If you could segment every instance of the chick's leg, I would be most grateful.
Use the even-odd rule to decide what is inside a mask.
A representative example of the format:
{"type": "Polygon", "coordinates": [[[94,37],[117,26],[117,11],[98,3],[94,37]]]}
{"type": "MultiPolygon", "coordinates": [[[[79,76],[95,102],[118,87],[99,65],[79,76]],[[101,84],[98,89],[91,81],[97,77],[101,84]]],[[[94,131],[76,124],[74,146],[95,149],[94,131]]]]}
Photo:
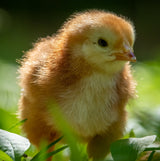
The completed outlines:
{"type": "Polygon", "coordinates": [[[115,141],[121,137],[122,137],[124,129],[125,122],[121,120],[121,124],[120,122],[116,122],[112,124],[113,125],[109,127],[105,134],[99,135],[97,135],[94,137],[88,142],[87,149],[88,154],[89,158],[93,158],[93,160],[97,160],[105,158],[105,157],[110,151],[110,147],[111,143],[115,141]]]}
{"type": "Polygon", "coordinates": [[[93,158],[93,160],[95,159],[99,160],[97,159],[103,159],[109,152],[110,142],[108,138],[98,135],[96,136],[92,139],[89,142],[87,148],[89,158],[93,158]]]}

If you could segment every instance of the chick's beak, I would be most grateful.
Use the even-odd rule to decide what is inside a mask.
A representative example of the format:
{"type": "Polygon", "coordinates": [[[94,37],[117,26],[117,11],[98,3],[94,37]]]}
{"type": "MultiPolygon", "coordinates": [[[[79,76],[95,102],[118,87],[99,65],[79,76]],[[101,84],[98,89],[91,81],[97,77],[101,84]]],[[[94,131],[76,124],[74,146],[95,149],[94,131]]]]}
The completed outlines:
{"type": "Polygon", "coordinates": [[[136,62],[136,58],[133,52],[129,50],[130,51],[119,53],[115,53],[114,55],[116,56],[116,60],[128,61],[135,62],[136,62]]]}

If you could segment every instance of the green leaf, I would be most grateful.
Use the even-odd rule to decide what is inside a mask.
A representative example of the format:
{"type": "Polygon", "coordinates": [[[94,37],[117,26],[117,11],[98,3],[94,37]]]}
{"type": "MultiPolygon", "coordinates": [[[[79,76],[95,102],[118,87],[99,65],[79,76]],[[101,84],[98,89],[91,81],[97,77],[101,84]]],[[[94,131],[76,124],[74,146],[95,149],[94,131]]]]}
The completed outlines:
{"type": "Polygon", "coordinates": [[[0,150],[0,161],[13,161],[6,153],[0,150]]]}
{"type": "Polygon", "coordinates": [[[146,147],[153,143],[155,141],[156,137],[155,135],[151,136],[147,136],[142,138],[131,138],[127,139],[119,140],[113,143],[112,142],[111,149],[111,153],[114,160],[115,161],[135,161],[140,153],[144,151],[146,147]]]}
{"type": "Polygon", "coordinates": [[[30,144],[29,140],[19,135],[3,130],[0,129],[0,150],[1,150],[7,154],[15,161],[19,160],[20,158],[28,148],[29,148],[30,144]]]}

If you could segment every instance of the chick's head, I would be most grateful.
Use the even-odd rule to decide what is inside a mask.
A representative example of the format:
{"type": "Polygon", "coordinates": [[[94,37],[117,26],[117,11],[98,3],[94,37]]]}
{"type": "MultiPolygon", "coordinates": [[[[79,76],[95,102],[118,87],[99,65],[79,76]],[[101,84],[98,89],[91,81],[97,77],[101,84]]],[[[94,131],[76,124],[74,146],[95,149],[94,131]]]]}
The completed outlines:
{"type": "Polygon", "coordinates": [[[72,52],[75,57],[79,56],[83,57],[92,65],[98,68],[114,73],[123,68],[124,64],[129,61],[135,62],[136,58],[133,53],[133,46],[135,38],[134,28],[131,22],[114,14],[96,10],[93,10],[85,12],[76,14],[66,22],[61,30],[61,32],[65,35],[67,48],[72,52]]]}

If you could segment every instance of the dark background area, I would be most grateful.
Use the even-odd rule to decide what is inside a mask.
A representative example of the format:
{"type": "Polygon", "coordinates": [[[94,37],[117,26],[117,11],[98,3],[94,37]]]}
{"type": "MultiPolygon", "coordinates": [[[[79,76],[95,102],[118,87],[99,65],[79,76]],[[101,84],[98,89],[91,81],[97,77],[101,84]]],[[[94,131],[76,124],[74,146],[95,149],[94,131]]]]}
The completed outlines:
{"type": "Polygon", "coordinates": [[[16,63],[16,59],[18,59],[23,56],[23,51],[26,51],[32,47],[32,43],[36,41],[39,37],[46,37],[47,35],[51,35],[57,31],[57,30],[69,16],[73,13],[78,11],[82,11],[88,9],[103,9],[107,11],[111,11],[129,18],[134,24],[136,29],[136,41],[134,50],[137,57],[139,61],[160,59],[160,5],[158,2],[150,1],[140,1],[136,0],[128,1],[123,0],[123,1],[114,0],[110,1],[106,0],[94,0],[90,1],[82,0],[72,0],[68,1],[62,0],[35,0],[31,1],[27,0],[4,0],[0,2],[0,59],[8,61],[12,63],[16,63]]]}

